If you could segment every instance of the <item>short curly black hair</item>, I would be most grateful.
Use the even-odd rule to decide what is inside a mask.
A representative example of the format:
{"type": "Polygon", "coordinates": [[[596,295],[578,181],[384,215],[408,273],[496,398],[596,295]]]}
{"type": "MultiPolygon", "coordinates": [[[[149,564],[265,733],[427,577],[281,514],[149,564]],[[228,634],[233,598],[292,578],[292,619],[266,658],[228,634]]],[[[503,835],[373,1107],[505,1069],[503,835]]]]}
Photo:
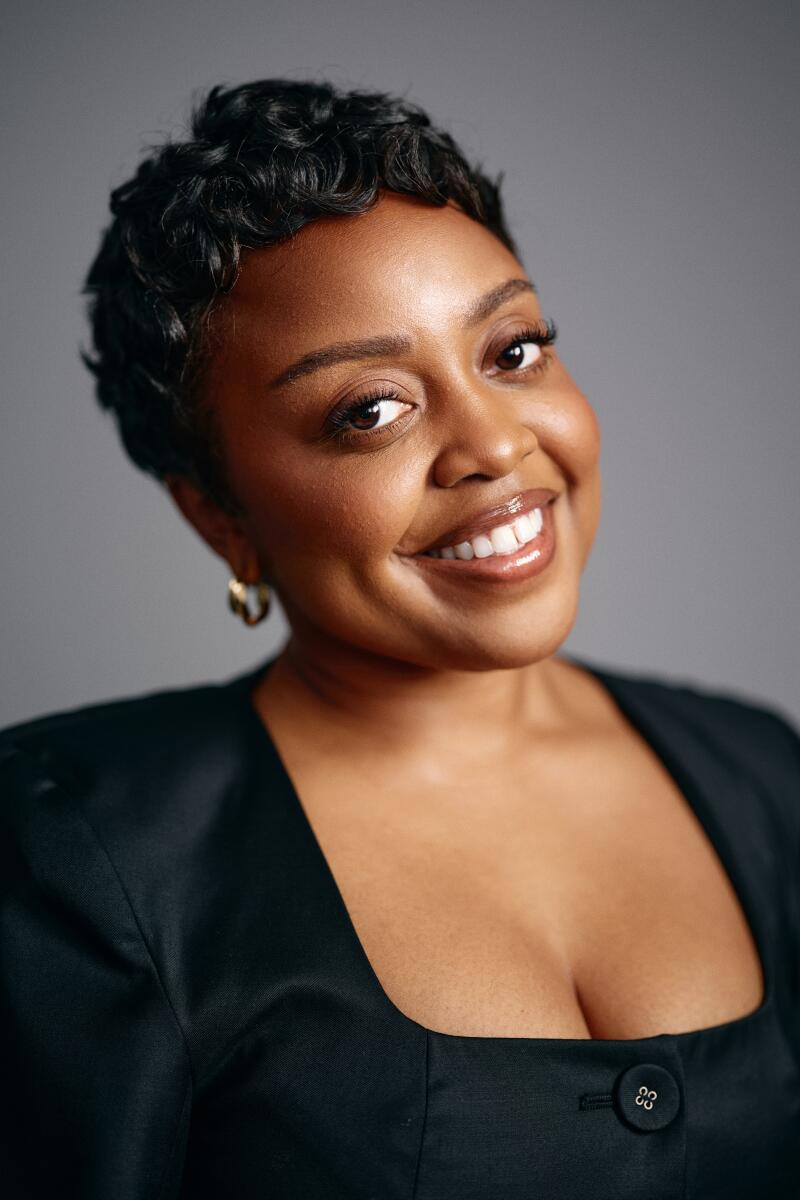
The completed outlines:
{"type": "Polygon", "coordinates": [[[322,215],[361,213],[375,203],[382,189],[416,196],[439,207],[451,200],[494,233],[519,258],[505,223],[500,196],[501,173],[494,182],[468,161],[449,134],[435,127],[420,106],[381,92],[339,89],[330,83],[271,78],[229,87],[213,86],[192,112],[189,138],[152,146],[133,177],[111,191],[110,208],[113,215],[85,281],[94,352],[80,354],[94,376],[99,405],[114,414],[126,452],[137,466],[161,481],[170,474],[185,475],[230,512],[238,510],[220,461],[212,416],[197,403],[196,394],[207,341],[202,335],[215,304],[235,285],[243,249],[270,246],[322,215]]]}

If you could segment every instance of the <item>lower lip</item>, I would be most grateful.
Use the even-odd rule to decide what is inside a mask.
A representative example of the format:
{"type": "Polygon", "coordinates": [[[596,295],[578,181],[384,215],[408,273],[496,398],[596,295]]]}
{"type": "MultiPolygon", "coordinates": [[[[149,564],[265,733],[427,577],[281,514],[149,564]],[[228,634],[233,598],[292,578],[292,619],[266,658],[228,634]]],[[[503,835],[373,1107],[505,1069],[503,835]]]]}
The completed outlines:
{"type": "Polygon", "coordinates": [[[423,569],[446,575],[495,582],[509,582],[529,579],[543,572],[552,560],[555,552],[556,542],[553,512],[554,501],[541,507],[543,524],[537,536],[518,550],[508,555],[492,555],[482,559],[474,557],[468,560],[435,558],[421,554],[411,556],[411,560],[423,569]]]}

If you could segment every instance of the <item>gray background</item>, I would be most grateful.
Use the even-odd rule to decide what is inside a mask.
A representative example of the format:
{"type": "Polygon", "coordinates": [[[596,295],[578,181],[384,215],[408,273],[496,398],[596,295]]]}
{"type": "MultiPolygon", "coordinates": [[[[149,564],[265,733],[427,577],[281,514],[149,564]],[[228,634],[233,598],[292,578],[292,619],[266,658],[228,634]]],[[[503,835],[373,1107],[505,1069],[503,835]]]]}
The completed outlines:
{"type": "Polygon", "coordinates": [[[423,105],[492,173],[503,169],[509,220],[548,313],[558,319],[562,356],[596,407],[603,433],[604,507],[600,530],[584,579],[580,616],[564,649],[603,663],[733,691],[800,717],[799,573],[798,567],[800,412],[797,393],[798,4],[787,3],[521,1],[503,4],[306,0],[283,3],[39,3],[5,6],[2,22],[2,436],[0,467],[3,599],[0,615],[0,725],[65,706],[229,675],[266,658],[286,635],[280,612],[255,631],[245,629],[225,609],[226,570],[181,520],[160,488],[124,460],[111,421],[97,411],[77,347],[87,339],[79,287],[107,219],[108,190],[131,173],[145,144],[183,126],[192,97],[207,86],[278,74],[402,92],[423,105]]]}

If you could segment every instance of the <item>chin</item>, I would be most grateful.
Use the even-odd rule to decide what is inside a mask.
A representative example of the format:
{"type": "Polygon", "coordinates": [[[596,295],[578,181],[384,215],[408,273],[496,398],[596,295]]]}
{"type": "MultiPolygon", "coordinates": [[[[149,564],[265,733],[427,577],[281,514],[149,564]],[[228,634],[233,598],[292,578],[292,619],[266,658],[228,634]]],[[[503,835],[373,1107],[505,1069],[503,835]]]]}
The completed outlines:
{"type": "Polygon", "coordinates": [[[518,618],[492,621],[486,618],[471,625],[467,633],[457,624],[449,630],[446,637],[437,638],[432,634],[423,648],[407,657],[425,667],[440,670],[486,671],[523,668],[544,660],[555,654],[566,640],[575,623],[578,607],[577,593],[574,600],[566,605],[561,597],[558,604],[543,604],[540,612],[527,621],[518,618]]]}

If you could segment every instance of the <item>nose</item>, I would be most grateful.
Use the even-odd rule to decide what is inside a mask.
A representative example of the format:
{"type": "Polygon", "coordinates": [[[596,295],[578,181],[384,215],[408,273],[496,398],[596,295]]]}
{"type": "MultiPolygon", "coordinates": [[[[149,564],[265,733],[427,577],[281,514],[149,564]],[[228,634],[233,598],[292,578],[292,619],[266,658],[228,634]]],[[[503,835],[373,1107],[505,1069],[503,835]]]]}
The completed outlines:
{"type": "Polygon", "coordinates": [[[512,397],[481,394],[471,397],[470,404],[458,406],[458,413],[453,413],[433,468],[433,477],[438,486],[451,487],[463,479],[473,477],[487,479],[501,478],[513,472],[521,460],[538,448],[539,442],[534,430],[524,421],[512,397]]]}

